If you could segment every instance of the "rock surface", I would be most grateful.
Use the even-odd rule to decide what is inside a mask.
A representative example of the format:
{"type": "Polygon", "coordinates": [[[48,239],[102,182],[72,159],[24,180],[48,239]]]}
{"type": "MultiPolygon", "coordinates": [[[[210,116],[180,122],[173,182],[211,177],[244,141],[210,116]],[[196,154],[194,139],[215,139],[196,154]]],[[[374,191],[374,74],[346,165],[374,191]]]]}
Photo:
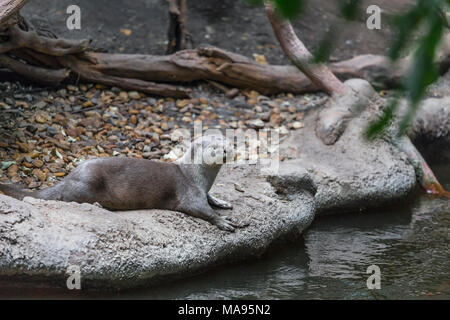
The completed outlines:
{"type": "MultiPolygon", "coordinates": [[[[450,97],[445,97],[441,98],[430,98],[425,100],[418,111],[416,115],[409,134],[412,140],[420,140],[432,142],[441,139],[450,139],[450,97]]],[[[407,106],[403,104],[403,110],[407,106]]]]}
{"type": "Polygon", "coordinates": [[[317,116],[317,111],[311,112],[304,118],[305,128],[292,134],[282,145],[280,153],[289,159],[284,165],[301,166],[309,172],[318,188],[316,198],[317,214],[336,213],[347,211],[358,211],[370,207],[379,206],[401,198],[407,195],[416,184],[415,172],[404,155],[389,143],[381,139],[369,142],[364,139],[364,131],[368,124],[370,111],[366,110],[357,118],[351,120],[345,132],[334,145],[326,146],[321,141],[314,133],[317,116]]]}

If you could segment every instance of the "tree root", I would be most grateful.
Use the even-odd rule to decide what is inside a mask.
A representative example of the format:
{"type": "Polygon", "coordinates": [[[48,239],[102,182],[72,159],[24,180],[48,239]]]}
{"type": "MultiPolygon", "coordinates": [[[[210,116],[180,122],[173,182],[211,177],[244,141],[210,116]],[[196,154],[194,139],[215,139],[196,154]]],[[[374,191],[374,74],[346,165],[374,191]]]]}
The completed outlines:
{"type": "Polygon", "coordinates": [[[396,141],[396,146],[407,155],[408,159],[415,169],[418,181],[421,186],[427,193],[438,197],[450,199],[450,192],[445,190],[443,186],[439,183],[436,177],[428,165],[423,157],[411,141],[409,137],[403,137],[396,141]]]}
{"type": "Polygon", "coordinates": [[[19,12],[19,11],[27,2],[27,0],[4,0],[0,1],[0,27],[4,24],[9,21],[9,19],[19,12]]]}
{"type": "Polygon", "coordinates": [[[275,34],[283,50],[289,59],[315,84],[326,92],[330,94],[345,95],[349,90],[324,64],[313,64],[314,59],[312,55],[298,38],[295,33],[291,24],[287,21],[282,21],[274,11],[271,4],[267,2],[266,7],[266,12],[275,34]]]}

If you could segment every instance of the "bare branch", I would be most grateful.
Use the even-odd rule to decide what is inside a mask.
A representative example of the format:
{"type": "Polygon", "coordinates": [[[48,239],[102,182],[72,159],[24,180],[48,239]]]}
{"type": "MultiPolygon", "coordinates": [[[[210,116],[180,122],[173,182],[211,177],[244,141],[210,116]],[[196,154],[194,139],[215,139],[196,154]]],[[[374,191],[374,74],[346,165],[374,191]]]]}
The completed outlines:
{"type": "Polygon", "coordinates": [[[282,21],[280,17],[275,12],[271,4],[267,2],[266,5],[266,13],[271,23],[276,36],[283,50],[287,56],[312,82],[325,91],[330,94],[345,95],[349,90],[328,68],[328,67],[322,64],[313,64],[313,57],[312,55],[298,38],[295,33],[289,21],[282,21]]]}
{"type": "Polygon", "coordinates": [[[0,26],[2,25],[11,18],[14,14],[19,12],[19,11],[27,2],[27,0],[0,0],[0,26]]]}
{"type": "Polygon", "coordinates": [[[168,44],[166,54],[174,53],[181,50],[188,49],[190,46],[191,37],[187,29],[187,0],[169,0],[169,17],[168,40],[168,44]]]}
{"type": "Polygon", "coordinates": [[[62,56],[72,54],[80,53],[86,50],[89,46],[91,40],[77,40],[57,39],[53,39],[39,36],[35,30],[23,31],[17,24],[10,27],[11,40],[17,47],[28,48],[53,56],[62,56]]]}

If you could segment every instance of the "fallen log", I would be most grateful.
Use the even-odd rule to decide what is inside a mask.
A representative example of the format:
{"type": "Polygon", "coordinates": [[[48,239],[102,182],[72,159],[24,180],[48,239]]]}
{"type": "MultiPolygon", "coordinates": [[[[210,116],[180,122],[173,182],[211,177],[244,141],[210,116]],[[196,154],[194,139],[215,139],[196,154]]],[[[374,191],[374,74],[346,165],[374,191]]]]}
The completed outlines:
{"type": "Polygon", "coordinates": [[[125,54],[113,54],[89,52],[84,53],[88,61],[80,60],[76,63],[90,70],[94,70],[106,75],[139,79],[147,81],[162,82],[187,83],[203,80],[211,80],[235,87],[255,90],[264,94],[274,94],[282,92],[301,93],[317,91],[319,89],[301,73],[300,75],[294,66],[269,66],[257,63],[247,58],[218,48],[208,46],[192,50],[183,50],[171,55],[161,56],[125,54]],[[89,61],[96,61],[95,64],[89,61]]]}
{"type": "MultiPolygon", "coordinates": [[[[152,55],[99,53],[91,51],[85,52],[81,58],[75,55],[69,55],[64,59],[59,61],[48,55],[29,50],[24,60],[30,62],[39,61],[45,67],[49,66],[53,68],[59,63],[61,68],[68,64],[68,59],[72,61],[70,70],[84,80],[107,84],[111,83],[108,76],[123,77],[127,79],[139,79],[144,81],[168,83],[191,83],[196,81],[211,80],[233,87],[255,90],[264,94],[292,93],[299,94],[320,91],[319,87],[312,82],[294,66],[284,65],[264,65],[253,61],[245,57],[214,47],[207,46],[192,50],[183,50],[171,55],[159,56],[152,55]],[[89,74],[93,72],[103,74],[94,78],[89,74]]],[[[366,79],[377,87],[392,87],[398,85],[403,76],[404,66],[400,69],[393,69],[386,56],[362,55],[349,60],[330,64],[330,69],[339,79],[344,80],[357,77],[366,79]]],[[[189,89],[179,87],[166,93],[158,90],[145,90],[144,92],[157,95],[169,96],[176,91],[176,97],[188,95],[189,89]]],[[[24,77],[39,82],[47,77],[44,71],[41,77],[31,76],[26,73],[21,73],[24,77]]],[[[134,90],[142,90],[138,84],[134,89],[128,80],[121,84],[120,82],[114,85],[124,88],[126,84],[134,90]]],[[[450,59],[446,56],[439,64],[447,67],[450,59]]],[[[20,50],[20,54],[24,54],[25,50],[20,50]]],[[[14,53],[19,54],[17,48],[14,53]]]]}
{"type": "Polygon", "coordinates": [[[95,83],[101,83],[110,86],[120,87],[127,90],[135,90],[154,95],[163,96],[167,96],[177,98],[181,98],[189,96],[191,90],[189,89],[176,86],[156,83],[142,80],[134,77],[127,77],[126,75],[116,76],[107,74],[100,72],[89,66],[89,63],[78,59],[74,56],[69,55],[58,59],[61,64],[79,75],[82,80],[95,83]]]}

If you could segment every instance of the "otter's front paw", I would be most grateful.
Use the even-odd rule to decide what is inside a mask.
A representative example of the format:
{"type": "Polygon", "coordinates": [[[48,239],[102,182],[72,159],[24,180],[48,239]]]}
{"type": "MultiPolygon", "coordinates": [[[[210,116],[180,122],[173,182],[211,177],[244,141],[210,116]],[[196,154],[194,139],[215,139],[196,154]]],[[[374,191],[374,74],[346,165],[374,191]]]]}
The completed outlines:
{"type": "Polygon", "coordinates": [[[230,232],[234,232],[236,227],[238,227],[238,225],[233,222],[230,218],[226,217],[218,217],[214,222],[215,225],[221,230],[230,232]]]}

